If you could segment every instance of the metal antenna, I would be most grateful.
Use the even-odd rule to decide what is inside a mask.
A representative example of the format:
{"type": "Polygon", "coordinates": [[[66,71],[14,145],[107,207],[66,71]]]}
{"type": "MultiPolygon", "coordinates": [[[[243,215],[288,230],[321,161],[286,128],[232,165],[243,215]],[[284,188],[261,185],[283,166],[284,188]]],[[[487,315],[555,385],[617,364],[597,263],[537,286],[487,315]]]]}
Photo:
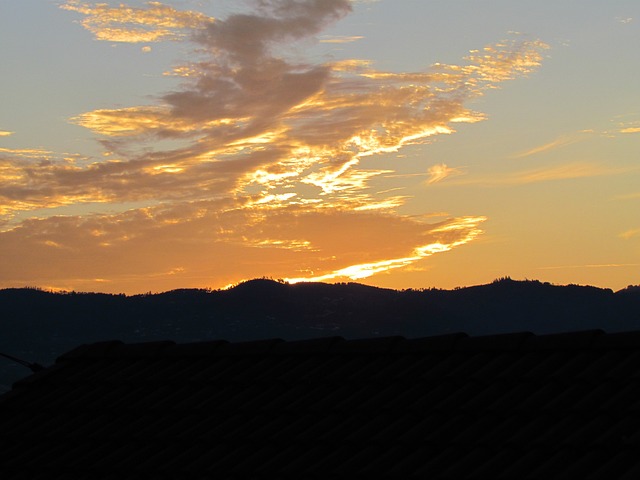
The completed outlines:
{"type": "Polygon", "coordinates": [[[17,358],[11,355],[0,352],[0,356],[8,359],[14,362],[24,366],[28,368],[35,373],[46,368],[38,363],[31,363],[17,358]]]}

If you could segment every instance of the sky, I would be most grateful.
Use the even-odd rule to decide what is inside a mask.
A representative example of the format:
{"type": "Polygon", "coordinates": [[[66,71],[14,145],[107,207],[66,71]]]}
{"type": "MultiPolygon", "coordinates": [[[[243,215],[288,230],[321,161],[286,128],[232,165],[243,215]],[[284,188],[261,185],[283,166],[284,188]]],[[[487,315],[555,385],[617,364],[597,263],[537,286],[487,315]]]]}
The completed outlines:
{"type": "Polygon", "coordinates": [[[640,3],[636,0],[360,0],[170,0],[164,1],[0,0],[0,286],[135,294],[182,288],[223,288],[251,278],[267,277],[289,281],[359,282],[389,288],[450,288],[486,283],[503,276],[565,284],[587,284],[617,290],[640,282],[640,3]]]}

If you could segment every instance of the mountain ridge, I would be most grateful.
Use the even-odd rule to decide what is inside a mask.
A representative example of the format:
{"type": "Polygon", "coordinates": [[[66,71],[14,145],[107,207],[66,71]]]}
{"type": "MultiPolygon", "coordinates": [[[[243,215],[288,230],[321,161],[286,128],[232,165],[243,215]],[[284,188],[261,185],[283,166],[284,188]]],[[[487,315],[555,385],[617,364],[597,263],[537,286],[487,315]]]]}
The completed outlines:
{"type": "MultiPolygon", "coordinates": [[[[291,340],[337,335],[350,338],[398,335],[413,338],[458,332],[479,335],[528,331],[539,334],[595,329],[601,329],[610,332],[640,330],[640,286],[630,286],[617,292],[604,288],[574,285],[561,286],[535,280],[515,280],[505,277],[488,284],[445,290],[432,288],[395,290],[354,283],[302,283],[292,284],[264,278],[247,281],[225,290],[183,289],[135,295],[76,292],[55,293],[33,288],[0,290],[0,351],[29,361],[49,365],[58,356],[80,344],[116,339],[131,343],[161,340],[172,340],[180,343],[221,339],[232,341],[244,341],[278,337],[291,340]]],[[[0,359],[0,390],[8,388],[9,383],[27,374],[22,367],[0,359]]]]}

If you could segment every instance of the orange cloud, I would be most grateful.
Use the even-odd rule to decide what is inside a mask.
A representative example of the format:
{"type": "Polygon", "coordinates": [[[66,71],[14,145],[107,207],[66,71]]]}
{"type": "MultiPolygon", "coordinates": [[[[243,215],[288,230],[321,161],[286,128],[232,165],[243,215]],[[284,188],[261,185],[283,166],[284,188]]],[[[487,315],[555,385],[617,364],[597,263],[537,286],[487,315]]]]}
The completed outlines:
{"type": "Polygon", "coordinates": [[[214,126],[215,122],[204,125],[198,125],[191,122],[180,121],[181,119],[172,117],[170,112],[166,107],[156,106],[148,106],[144,107],[130,107],[118,109],[101,109],[79,115],[71,119],[72,122],[89,129],[98,134],[108,136],[118,137],[131,136],[154,132],[158,135],[170,136],[193,132],[204,127],[214,126]]]}
{"type": "Polygon", "coordinates": [[[147,8],[134,8],[121,4],[116,7],[111,7],[105,3],[93,4],[84,3],[78,0],[70,0],[59,7],[63,9],[80,13],[87,17],[80,22],[84,27],[95,35],[96,39],[117,42],[136,43],[155,42],[170,39],[176,39],[182,36],[180,30],[202,28],[215,20],[198,12],[180,11],[159,2],[152,1],[146,2],[147,8]]]}
{"type": "Polygon", "coordinates": [[[0,267],[0,286],[6,286],[8,276],[14,281],[37,278],[38,284],[69,286],[76,279],[107,279],[114,285],[93,287],[133,293],[139,286],[139,278],[145,278],[146,289],[162,289],[170,271],[172,281],[177,278],[186,286],[205,286],[220,287],[240,278],[267,275],[282,277],[312,278],[308,273],[359,278],[415,263],[428,256],[468,242],[481,233],[477,225],[484,219],[452,219],[436,224],[429,224],[396,215],[363,213],[338,210],[328,211],[312,211],[297,207],[287,207],[267,216],[260,209],[235,208],[230,201],[189,203],[135,210],[116,215],[100,215],[84,217],[55,217],[26,221],[10,231],[0,234],[0,247],[7,257],[0,267]]]}
{"type": "Polygon", "coordinates": [[[620,234],[619,237],[623,239],[628,240],[635,237],[640,237],[640,228],[636,229],[634,229],[626,231],[620,234]]]}
{"type": "Polygon", "coordinates": [[[454,219],[433,228],[429,233],[434,237],[431,242],[425,245],[416,246],[411,252],[409,256],[381,260],[360,264],[356,264],[323,274],[304,277],[286,279],[289,283],[310,282],[318,282],[341,279],[358,280],[370,277],[379,273],[385,273],[398,268],[406,268],[433,254],[446,252],[457,246],[470,242],[483,232],[477,227],[481,222],[486,221],[486,217],[468,217],[459,219],[454,219]]]}
{"type": "MultiPolygon", "coordinates": [[[[56,160],[45,151],[0,150],[0,220],[6,227],[0,234],[0,248],[12,260],[0,266],[0,285],[36,279],[43,285],[84,285],[96,278],[113,282],[113,288],[134,291],[142,278],[157,283],[144,288],[163,288],[163,271],[183,286],[218,286],[261,275],[298,279],[328,276],[356,278],[412,266],[429,256],[473,241],[480,233],[481,217],[451,219],[435,225],[399,215],[396,210],[411,198],[372,188],[378,178],[393,175],[396,152],[407,146],[427,142],[434,136],[455,133],[454,124],[484,120],[483,114],[469,109],[466,105],[500,82],[530,73],[541,61],[545,45],[536,41],[503,42],[471,54],[460,66],[436,64],[422,72],[396,73],[376,71],[370,62],[358,60],[317,64],[278,57],[276,47],[314,36],[352,10],[350,0],[297,1],[253,0],[254,13],[233,14],[217,21],[196,12],[182,12],[154,1],[142,9],[67,1],[62,8],[85,15],[83,25],[101,40],[143,42],[181,38],[192,43],[199,60],[175,68],[185,82],[152,105],[98,110],[77,115],[72,121],[94,132],[109,153],[108,160],[56,160]],[[86,204],[112,206],[122,213],[56,216],[23,220],[20,211],[51,209],[86,204]],[[384,158],[384,167],[367,167],[371,157],[384,158]]],[[[429,170],[431,184],[460,172],[443,164],[429,170]]],[[[527,179],[521,176],[507,181],[537,181],[532,171],[527,179]]]]}
{"type": "Polygon", "coordinates": [[[14,132],[2,130],[0,130],[0,137],[7,136],[9,136],[13,134],[14,132]]]}

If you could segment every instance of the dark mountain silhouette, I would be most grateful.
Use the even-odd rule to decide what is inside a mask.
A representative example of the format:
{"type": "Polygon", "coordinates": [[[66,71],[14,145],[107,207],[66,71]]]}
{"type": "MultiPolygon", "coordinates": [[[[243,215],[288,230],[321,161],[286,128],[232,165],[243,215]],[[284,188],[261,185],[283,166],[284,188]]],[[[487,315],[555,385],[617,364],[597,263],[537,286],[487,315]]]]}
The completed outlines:
{"type": "MultiPolygon", "coordinates": [[[[409,338],[460,332],[477,335],[528,331],[539,334],[595,329],[610,332],[640,330],[640,287],[632,286],[615,293],[611,290],[578,285],[558,286],[536,281],[519,281],[503,278],[490,284],[451,290],[392,290],[351,283],[334,284],[312,283],[288,284],[266,279],[250,280],[227,290],[180,289],[163,293],[128,296],[92,293],[53,293],[32,288],[0,290],[0,351],[30,362],[50,365],[57,356],[80,344],[111,339],[134,342],[170,339],[180,343],[223,338],[232,342],[278,337],[289,340],[338,335],[347,338],[399,335],[409,338]]],[[[24,367],[2,358],[0,362],[0,390],[6,390],[12,382],[30,373],[24,367]]]]}

